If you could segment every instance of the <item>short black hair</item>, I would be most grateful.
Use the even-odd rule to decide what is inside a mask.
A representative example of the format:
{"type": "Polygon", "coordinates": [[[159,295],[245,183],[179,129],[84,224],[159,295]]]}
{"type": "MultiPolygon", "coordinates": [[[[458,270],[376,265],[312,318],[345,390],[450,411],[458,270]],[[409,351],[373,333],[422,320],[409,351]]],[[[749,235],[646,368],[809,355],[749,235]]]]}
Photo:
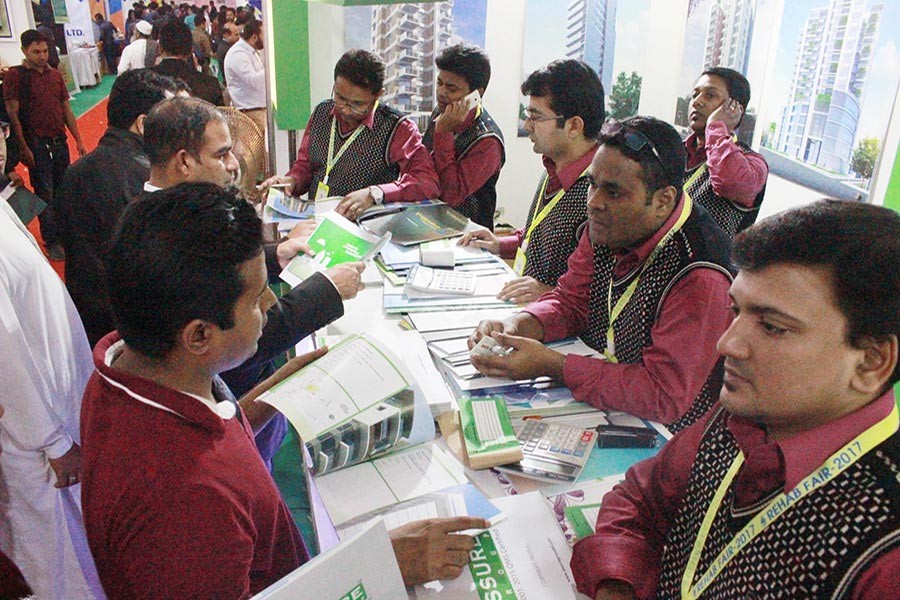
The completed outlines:
{"type": "Polygon", "coordinates": [[[341,56],[334,67],[334,80],[341,76],[353,85],[364,88],[376,95],[382,90],[385,76],[385,66],[383,61],[373,53],[360,49],[350,49],[341,56]]]}
{"type": "Polygon", "coordinates": [[[751,96],[749,81],[739,72],[729,68],[721,67],[713,67],[706,70],[701,73],[701,77],[705,75],[720,77],[725,83],[729,96],[740,104],[745,111],[751,96]]]}
{"type": "Polygon", "coordinates": [[[461,43],[446,48],[440,52],[435,61],[438,69],[456,74],[464,79],[471,90],[486,89],[490,80],[491,72],[490,60],[484,50],[471,44],[461,43]]]}
{"type": "Polygon", "coordinates": [[[47,39],[39,32],[34,29],[24,30],[20,36],[21,48],[26,49],[34,43],[42,42],[48,43],[47,39]]]}
{"type": "Polygon", "coordinates": [[[167,92],[173,96],[178,90],[175,80],[148,69],[132,69],[117,77],[111,89],[107,107],[107,114],[109,125],[117,128],[128,129],[140,115],[147,115],[156,104],[166,99],[167,92]]]}
{"type": "MultiPolygon", "coordinates": [[[[846,340],[851,347],[864,348],[872,341],[882,341],[892,336],[900,338],[900,214],[891,209],[866,203],[825,199],[768,217],[737,235],[734,240],[733,260],[741,270],[758,271],[772,265],[788,263],[812,267],[825,267],[831,274],[833,300],[847,320],[846,340]]],[[[889,380],[889,386],[900,380],[900,362],[889,380]]]]}
{"type": "Polygon", "coordinates": [[[163,51],[167,54],[173,56],[186,56],[191,54],[193,46],[193,39],[190,29],[185,22],[180,19],[168,19],[161,27],[159,33],[159,43],[163,51]]]}
{"type": "Polygon", "coordinates": [[[253,35],[260,34],[262,30],[262,22],[256,19],[252,19],[245,24],[242,32],[241,33],[241,37],[245,40],[249,40],[253,35]]]}
{"type": "Polygon", "coordinates": [[[159,102],[148,114],[144,122],[144,147],[153,166],[163,166],[178,152],[183,149],[187,151],[199,160],[199,155],[207,126],[210,121],[217,120],[227,124],[227,118],[212,104],[201,99],[177,97],[159,102]]]}
{"type": "Polygon", "coordinates": [[[630,159],[639,163],[642,170],[642,180],[649,195],[668,186],[674,186],[681,198],[686,162],[686,152],[680,135],[670,124],[657,118],[645,116],[635,116],[619,122],[611,119],[605,123],[599,136],[599,144],[609,146],[617,149],[630,159]],[[658,160],[651,147],[647,144],[637,151],[627,144],[626,133],[628,129],[640,132],[656,149],[659,156],[658,160]]]}
{"type": "Polygon", "coordinates": [[[203,12],[199,12],[195,15],[194,22],[194,28],[198,28],[206,24],[206,17],[203,12]]]}
{"type": "Polygon", "coordinates": [[[530,74],[520,88],[523,95],[548,98],[551,108],[557,113],[568,119],[575,116],[580,116],[584,122],[584,135],[588,138],[596,138],[605,119],[604,91],[598,75],[587,63],[574,59],[562,59],[554,61],[530,74]]]}
{"type": "Polygon", "coordinates": [[[258,256],[262,250],[261,222],[252,206],[231,190],[209,183],[184,183],[145,196],[127,206],[120,219],[109,248],[107,274],[111,303],[118,332],[129,347],[146,356],[164,359],[175,346],[178,333],[194,319],[203,319],[223,329],[234,327],[234,308],[246,285],[239,271],[243,263],[258,256]]]}

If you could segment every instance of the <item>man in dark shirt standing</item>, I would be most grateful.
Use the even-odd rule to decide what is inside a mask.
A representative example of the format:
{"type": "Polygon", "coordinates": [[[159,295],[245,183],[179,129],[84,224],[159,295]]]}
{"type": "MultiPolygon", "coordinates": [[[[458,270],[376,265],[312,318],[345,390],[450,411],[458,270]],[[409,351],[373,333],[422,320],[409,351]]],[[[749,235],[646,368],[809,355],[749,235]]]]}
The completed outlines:
{"type": "Polygon", "coordinates": [[[190,29],[182,20],[172,19],[163,24],[160,29],[159,39],[162,61],[152,69],[157,73],[182,80],[187,84],[191,91],[192,96],[205,100],[217,106],[224,106],[224,101],[221,86],[215,77],[198,72],[193,63],[193,37],[190,29]]]}
{"type": "Polygon", "coordinates": [[[78,310],[92,347],[106,334],[115,328],[107,291],[105,257],[118,218],[127,205],[140,195],[150,174],[150,161],[143,147],[143,118],[158,102],[177,95],[176,81],[145,69],[130,70],[119,76],[112,87],[107,108],[108,127],[97,148],[72,165],[66,173],[61,189],[58,217],[59,236],[67,252],[65,271],[66,286],[78,310]]]}
{"type": "Polygon", "coordinates": [[[224,69],[225,57],[228,51],[240,38],[240,32],[237,26],[232,22],[226,22],[223,27],[221,39],[218,44],[216,51],[216,56],[218,63],[218,71],[222,82],[227,85],[227,80],[224,69]]]}
{"type": "Polygon", "coordinates": [[[103,53],[106,63],[108,72],[114,75],[117,71],[117,48],[116,35],[117,29],[112,23],[104,18],[102,14],[98,13],[94,16],[97,24],[100,35],[99,39],[103,44],[103,53]]]}
{"type": "Polygon", "coordinates": [[[36,30],[26,30],[20,37],[22,50],[25,57],[21,66],[9,69],[4,78],[3,96],[10,119],[11,137],[20,149],[21,162],[29,169],[32,184],[37,195],[49,204],[40,215],[41,235],[49,251],[51,260],[64,260],[65,254],[58,238],[55,201],[66,169],[71,162],[66,137],[66,127],[72,133],[80,156],[86,154],[74,114],[69,104],[65,82],[59,72],[49,66],[49,49],[47,40],[36,30]]]}

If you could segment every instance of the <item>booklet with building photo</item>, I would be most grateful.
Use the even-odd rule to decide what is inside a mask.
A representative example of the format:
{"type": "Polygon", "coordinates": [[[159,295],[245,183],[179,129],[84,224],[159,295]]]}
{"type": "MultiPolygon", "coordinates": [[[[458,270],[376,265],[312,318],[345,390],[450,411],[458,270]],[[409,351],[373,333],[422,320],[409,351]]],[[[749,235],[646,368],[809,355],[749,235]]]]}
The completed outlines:
{"type": "Polygon", "coordinates": [[[325,215],[308,240],[308,244],[316,254],[312,256],[301,254],[292,259],[279,276],[291,286],[295,286],[315,273],[323,271],[331,267],[350,262],[365,262],[373,258],[391,238],[390,231],[377,235],[366,231],[337,213],[332,212],[325,215]]]}
{"type": "Polygon", "coordinates": [[[372,459],[376,457],[434,439],[434,428],[432,414],[424,395],[412,376],[400,360],[378,340],[366,334],[348,336],[330,348],[329,352],[260,396],[258,400],[272,405],[287,417],[305,443],[313,461],[312,472],[319,475],[372,459]]]}

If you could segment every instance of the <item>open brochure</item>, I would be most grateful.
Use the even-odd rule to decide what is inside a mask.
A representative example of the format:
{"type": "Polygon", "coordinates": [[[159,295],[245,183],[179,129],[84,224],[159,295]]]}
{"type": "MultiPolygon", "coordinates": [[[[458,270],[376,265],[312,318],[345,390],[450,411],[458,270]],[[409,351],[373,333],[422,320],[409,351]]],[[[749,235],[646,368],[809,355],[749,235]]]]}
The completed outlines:
{"type": "Polygon", "coordinates": [[[337,265],[352,262],[365,262],[374,257],[391,238],[389,231],[381,235],[376,235],[363,230],[357,225],[336,213],[332,212],[325,215],[308,240],[308,244],[315,252],[314,257],[303,254],[296,256],[281,273],[281,278],[294,287],[313,274],[337,265]]]}
{"type": "Polygon", "coordinates": [[[272,405],[288,418],[306,444],[313,461],[313,473],[321,474],[359,463],[386,453],[431,440],[434,435],[432,415],[424,396],[401,361],[381,343],[366,334],[349,336],[331,348],[329,352],[260,396],[259,400],[272,405]]]}
{"type": "Polygon", "coordinates": [[[544,498],[538,492],[520,495],[494,499],[494,504],[507,516],[502,522],[476,536],[476,545],[470,552],[470,562],[461,575],[453,580],[436,581],[416,586],[408,596],[417,600],[435,598],[483,600],[487,598],[519,599],[548,598],[559,600],[577,597],[569,565],[571,551],[544,498]]]}
{"type": "Polygon", "coordinates": [[[359,221],[367,230],[377,235],[383,235],[388,232],[393,234],[394,243],[404,246],[460,235],[469,227],[470,221],[445,203],[420,206],[407,206],[396,204],[384,207],[382,212],[367,212],[359,221]]]}

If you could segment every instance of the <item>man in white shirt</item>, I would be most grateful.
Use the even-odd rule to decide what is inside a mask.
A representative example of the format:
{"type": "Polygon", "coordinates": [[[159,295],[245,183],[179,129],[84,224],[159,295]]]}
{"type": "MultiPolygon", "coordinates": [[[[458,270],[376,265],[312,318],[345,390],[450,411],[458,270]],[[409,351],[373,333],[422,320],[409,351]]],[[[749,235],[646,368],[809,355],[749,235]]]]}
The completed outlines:
{"type": "Polygon", "coordinates": [[[244,27],[241,37],[226,54],[224,67],[227,86],[233,105],[252,119],[264,134],[266,128],[266,102],[264,65],[260,52],[264,46],[262,23],[257,20],[251,20],[244,27]]]}
{"type": "Polygon", "coordinates": [[[93,369],[90,347],[75,307],[64,286],[6,200],[0,199],[0,346],[4,354],[0,367],[0,402],[5,410],[0,426],[0,549],[17,564],[38,599],[104,598],[87,544],[81,514],[80,484],[81,464],[79,421],[82,393],[93,369]]]}
{"type": "Polygon", "coordinates": [[[136,24],[134,30],[134,37],[130,44],[124,48],[118,66],[118,75],[133,69],[144,68],[148,41],[152,31],[152,26],[148,21],[139,20],[136,24]]]}

